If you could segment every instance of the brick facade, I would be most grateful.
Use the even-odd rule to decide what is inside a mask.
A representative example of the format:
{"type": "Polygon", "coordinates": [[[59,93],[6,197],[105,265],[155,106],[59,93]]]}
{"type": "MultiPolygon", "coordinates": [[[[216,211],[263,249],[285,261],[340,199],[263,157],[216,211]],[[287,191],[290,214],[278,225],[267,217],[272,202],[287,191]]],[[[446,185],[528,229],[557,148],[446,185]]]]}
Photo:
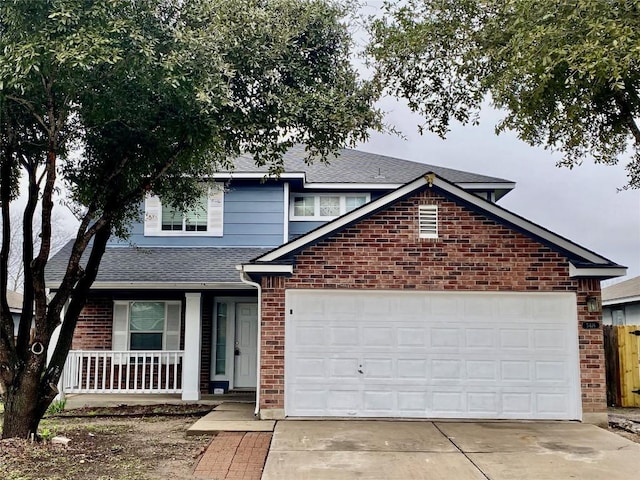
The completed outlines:
{"type": "Polygon", "coordinates": [[[89,298],[85,306],[81,312],[76,327],[72,343],[72,350],[112,350],[113,308],[113,298],[110,296],[95,296],[89,298]]]}
{"type": "Polygon", "coordinates": [[[599,313],[587,313],[586,296],[600,296],[599,280],[591,279],[573,279],[569,277],[569,263],[566,257],[523,234],[438,193],[433,189],[425,189],[411,197],[397,202],[386,209],[304,250],[295,256],[294,274],[290,277],[263,277],[262,282],[262,321],[260,407],[264,409],[284,409],[284,392],[285,290],[299,288],[348,289],[409,289],[417,291],[452,291],[576,292],[577,298],[583,412],[603,412],[606,408],[606,389],[602,329],[582,330],[582,321],[601,319],[599,313]],[[439,239],[420,239],[418,235],[418,208],[419,204],[438,204],[439,239]]]}

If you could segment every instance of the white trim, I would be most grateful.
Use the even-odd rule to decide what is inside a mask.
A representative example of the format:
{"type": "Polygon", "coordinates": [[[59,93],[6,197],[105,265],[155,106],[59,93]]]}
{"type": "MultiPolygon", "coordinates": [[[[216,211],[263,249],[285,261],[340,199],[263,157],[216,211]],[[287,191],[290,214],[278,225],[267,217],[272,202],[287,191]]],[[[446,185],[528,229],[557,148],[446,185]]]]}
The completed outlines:
{"type": "Polygon", "coordinates": [[[637,302],[640,302],[640,295],[637,296],[625,297],[603,300],[602,301],[602,306],[613,306],[620,305],[637,302]]]}
{"type": "Polygon", "coordinates": [[[516,184],[515,182],[493,183],[488,182],[486,183],[462,182],[453,182],[456,186],[462,189],[469,190],[486,190],[507,189],[511,190],[515,188],[516,184]]]}
{"type": "MultiPolygon", "coordinates": [[[[126,332],[125,330],[127,345],[126,350],[131,350],[131,308],[134,303],[160,303],[164,304],[164,315],[162,335],[162,349],[158,351],[174,350],[176,349],[167,349],[166,343],[167,339],[167,333],[172,330],[168,330],[168,305],[174,305],[179,307],[179,320],[178,333],[181,331],[183,322],[182,321],[182,300],[151,299],[133,299],[131,300],[113,300],[113,307],[112,322],[115,321],[115,306],[118,305],[126,306],[127,310],[126,323],[126,332]]],[[[138,332],[141,333],[151,333],[148,331],[138,332]]],[[[132,333],[138,333],[136,330],[132,333]]],[[[120,349],[112,348],[114,350],[118,350],[120,349]]]]}
{"type": "Polygon", "coordinates": [[[181,399],[184,401],[196,401],[200,400],[200,388],[201,354],[202,349],[201,340],[201,330],[202,316],[201,293],[185,293],[184,334],[184,352],[182,376],[182,394],[181,399]]]}
{"type": "Polygon", "coordinates": [[[626,267],[593,268],[587,267],[583,268],[577,267],[571,263],[569,263],[569,275],[571,278],[580,277],[604,277],[608,278],[613,277],[618,277],[626,275],[627,269],[626,267]]]}
{"type": "MultiPolygon", "coordinates": [[[[234,351],[236,316],[236,305],[239,303],[254,303],[255,297],[229,296],[221,296],[213,298],[213,309],[214,315],[212,321],[212,329],[210,370],[209,381],[227,381],[229,385],[230,390],[234,389],[235,373],[234,351]],[[227,304],[226,329],[226,357],[225,355],[226,366],[224,374],[215,374],[215,367],[216,339],[217,305],[221,303],[227,304]]],[[[245,289],[249,288],[254,289],[250,286],[244,286],[245,289]]]]}
{"type": "Polygon", "coordinates": [[[247,273],[270,273],[293,274],[293,265],[272,265],[250,264],[236,265],[236,269],[242,272],[247,273]]]}
{"type": "Polygon", "coordinates": [[[248,285],[256,288],[258,293],[257,306],[258,323],[257,328],[257,353],[256,351],[257,358],[256,381],[256,405],[254,411],[254,415],[259,415],[260,409],[261,371],[261,337],[262,333],[261,328],[261,319],[262,311],[261,306],[262,292],[260,284],[250,280],[244,271],[241,275],[242,282],[248,285]]]}
{"type": "MultiPolygon", "coordinates": [[[[258,262],[271,262],[291,252],[301,248],[341,228],[386,206],[426,185],[434,185],[462,200],[478,207],[485,211],[551,243],[596,264],[608,264],[610,261],[515,214],[497,205],[487,201],[448,182],[441,179],[434,174],[427,174],[384,196],[338,218],[258,258],[258,262]]],[[[592,273],[596,276],[622,276],[627,271],[625,267],[613,267],[604,269],[580,269],[579,276],[588,276],[592,273]]],[[[573,277],[578,270],[574,267],[574,273],[573,277]]]]}
{"type": "MultiPolygon", "coordinates": [[[[94,282],[91,287],[92,290],[119,289],[173,289],[187,290],[192,289],[204,290],[227,289],[249,289],[241,282],[128,282],[94,282]]],[[[48,288],[55,290],[61,285],[58,283],[54,285],[48,285],[48,288]]]]}
{"type": "MultiPolygon", "coordinates": [[[[363,205],[371,201],[371,195],[367,192],[350,192],[327,192],[317,193],[297,192],[291,193],[288,203],[289,205],[289,221],[318,221],[323,222],[330,221],[348,212],[345,200],[349,197],[364,197],[364,201],[363,205]],[[320,215],[320,199],[328,197],[338,198],[339,215],[325,216],[320,215]],[[295,198],[311,198],[314,202],[314,214],[310,216],[295,215],[295,198]]],[[[350,211],[360,208],[361,205],[354,208],[350,211]]]]}
{"type": "MultiPolygon", "coordinates": [[[[263,179],[265,178],[274,180],[283,179],[303,179],[303,184],[305,189],[316,190],[324,190],[328,189],[341,190],[366,190],[384,189],[394,190],[405,184],[401,183],[355,183],[307,182],[305,172],[286,172],[282,173],[278,176],[271,175],[267,172],[232,172],[218,172],[208,176],[208,178],[217,179],[263,179]]],[[[517,183],[508,181],[506,182],[452,182],[461,188],[471,190],[498,189],[513,190],[517,183]]]]}
{"type": "Polygon", "coordinates": [[[206,230],[186,230],[187,215],[190,209],[183,211],[177,211],[181,216],[182,228],[179,230],[164,230],[162,227],[163,204],[161,198],[155,195],[149,195],[145,198],[144,213],[144,237],[222,237],[224,225],[224,200],[225,192],[224,185],[219,182],[214,182],[209,184],[207,189],[198,200],[198,204],[193,207],[204,206],[204,215],[206,222],[206,230]]]}
{"type": "Polygon", "coordinates": [[[284,212],[283,225],[283,243],[287,243],[289,240],[289,213],[287,207],[289,203],[289,198],[290,190],[288,182],[284,182],[283,187],[284,200],[283,203],[284,209],[283,207],[284,212]]]}
{"type": "Polygon", "coordinates": [[[419,205],[418,212],[418,222],[419,238],[426,239],[438,239],[438,205],[432,204],[419,205]]]}
{"type": "Polygon", "coordinates": [[[400,183],[328,183],[305,183],[304,188],[310,190],[366,190],[387,189],[392,190],[398,188],[404,184],[400,183]]]}
{"type": "Polygon", "coordinates": [[[235,178],[240,179],[261,179],[266,178],[275,180],[282,179],[305,179],[306,174],[304,172],[298,173],[283,173],[278,176],[270,175],[266,172],[219,172],[209,176],[211,178],[217,179],[220,178],[231,179],[235,178]]]}

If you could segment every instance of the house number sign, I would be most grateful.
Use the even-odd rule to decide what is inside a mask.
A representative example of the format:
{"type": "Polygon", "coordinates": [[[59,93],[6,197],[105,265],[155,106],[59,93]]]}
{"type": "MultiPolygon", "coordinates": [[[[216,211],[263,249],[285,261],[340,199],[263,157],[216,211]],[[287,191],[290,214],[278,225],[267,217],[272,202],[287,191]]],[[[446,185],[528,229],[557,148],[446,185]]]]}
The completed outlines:
{"type": "Polygon", "coordinates": [[[600,327],[600,323],[595,321],[584,321],[586,322],[582,322],[582,325],[583,329],[597,329],[600,327]]]}

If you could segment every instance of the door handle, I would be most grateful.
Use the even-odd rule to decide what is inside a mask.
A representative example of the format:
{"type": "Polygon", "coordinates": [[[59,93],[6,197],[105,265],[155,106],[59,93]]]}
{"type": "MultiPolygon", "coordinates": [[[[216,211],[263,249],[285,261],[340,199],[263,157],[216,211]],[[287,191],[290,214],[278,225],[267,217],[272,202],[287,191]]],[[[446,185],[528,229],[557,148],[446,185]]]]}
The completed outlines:
{"type": "Polygon", "coordinates": [[[237,356],[241,355],[240,354],[240,349],[236,347],[234,351],[234,355],[237,356]]]}
{"type": "Polygon", "coordinates": [[[364,374],[363,370],[362,369],[362,365],[359,365],[359,366],[358,370],[357,370],[359,374],[364,374]]]}

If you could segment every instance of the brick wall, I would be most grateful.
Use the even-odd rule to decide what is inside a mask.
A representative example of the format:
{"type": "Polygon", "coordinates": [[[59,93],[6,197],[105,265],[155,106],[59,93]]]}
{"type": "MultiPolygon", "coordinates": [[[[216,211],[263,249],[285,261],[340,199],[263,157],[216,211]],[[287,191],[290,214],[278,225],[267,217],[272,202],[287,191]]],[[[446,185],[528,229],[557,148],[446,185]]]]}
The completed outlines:
{"type": "Polygon", "coordinates": [[[76,327],[72,343],[72,350],[111,350],[112,346],[113,301],[112,296],[98,296],[94,297],[90,297],[80,314],[76,327]]]}
{"type": "MultiPolygon", "coordinates": [[[[296,255],[294,272],[291,277],[267,277],[262,279],[261,408],[284,408],[284,290],[299,288],[380,289],[407,289],[425,291],[465,290],[470,291],[576,291],[578,306],[578,321],[599,320],[599,314],[588,314],[586,310],[586,295],[600,296],[599,281],[569,279],[569,266],[566,258],[524,235],[435,192],[435,189],[426,189],[410,198],[396,203],[387,209],[310,247],[296,255]],[[438,204],[439,239],[418,239],[417,213],[419,204],[438,204]]],[[[600,412],[606,408],[605,378],[602,330],[583,330],[580,323],[579,332],[583,411],[600,412]]]]}

